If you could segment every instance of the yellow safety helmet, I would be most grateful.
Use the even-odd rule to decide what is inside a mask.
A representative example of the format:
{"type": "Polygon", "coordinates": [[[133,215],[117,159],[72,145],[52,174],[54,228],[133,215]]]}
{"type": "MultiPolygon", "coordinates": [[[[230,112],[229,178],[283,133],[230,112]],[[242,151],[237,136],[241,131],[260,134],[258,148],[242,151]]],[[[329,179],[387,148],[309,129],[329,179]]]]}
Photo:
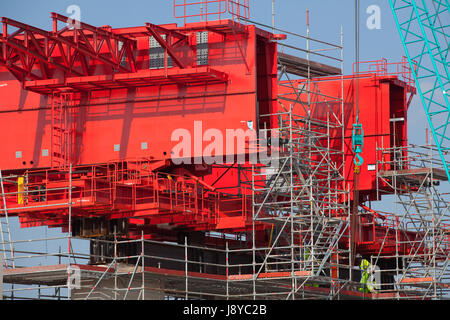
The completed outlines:
{"type": "Polygon", "coordinates": [[[362,269],[366,269],[368,268],[370,264],[368,260],[364,259],[361,261],[360,268],[362,269]]]}

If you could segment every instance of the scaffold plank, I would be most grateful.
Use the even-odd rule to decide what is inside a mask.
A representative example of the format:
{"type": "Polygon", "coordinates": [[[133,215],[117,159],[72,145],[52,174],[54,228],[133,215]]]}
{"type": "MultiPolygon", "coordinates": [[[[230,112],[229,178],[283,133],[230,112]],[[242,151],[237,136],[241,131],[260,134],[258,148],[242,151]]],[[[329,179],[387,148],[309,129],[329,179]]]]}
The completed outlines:
{"type": "MultiPolygon", "coordinates": [[[[293,273],[289,272],[267,272],[265,273],[261,273],[258,275],[258,279],[269,278],[278,278],[291,277],[293,273]]],[[[232,275],[228,276],[229,281],[230,280],[248,280],[253,279],[253,275],[251,274],[244,274],[240,275],[232,275]]],[[[307,277],[311,275],[311,271],[295,271],[293,276],[300,277],[307,277]]]]}

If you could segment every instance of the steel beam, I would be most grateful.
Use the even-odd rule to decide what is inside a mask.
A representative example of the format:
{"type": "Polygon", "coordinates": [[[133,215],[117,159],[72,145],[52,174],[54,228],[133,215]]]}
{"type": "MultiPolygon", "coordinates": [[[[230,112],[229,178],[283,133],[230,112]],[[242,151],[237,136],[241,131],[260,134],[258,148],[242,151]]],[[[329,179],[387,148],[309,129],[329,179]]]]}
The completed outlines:
{"type": "MultiPolygon", "coordinates": [[[[172,59],[179,67],[183,69],[187,67],[186,66],[174,51],[171,45],[168,41],[164,40],[159,33],[163,28],[155,26],[155,25],[148,23],[146,23],[146,27],[149,32],[161,46],[162,48],[166,50],[168,54],[172,59]]],[[[165,34],[170,36],[172,35],[168,30],[166,31],[170,33],[165,33],[165,34]]]]}

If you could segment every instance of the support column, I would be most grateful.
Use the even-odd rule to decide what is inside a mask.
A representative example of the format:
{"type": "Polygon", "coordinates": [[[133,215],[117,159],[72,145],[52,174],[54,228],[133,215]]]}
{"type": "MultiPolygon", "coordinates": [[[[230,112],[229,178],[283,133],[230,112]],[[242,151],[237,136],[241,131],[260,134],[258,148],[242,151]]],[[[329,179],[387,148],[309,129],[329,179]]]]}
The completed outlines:
{"type": "Polygon", "coordinates": [[[3,300],[3,254],[0,254],[0,300],[3,300]]]}

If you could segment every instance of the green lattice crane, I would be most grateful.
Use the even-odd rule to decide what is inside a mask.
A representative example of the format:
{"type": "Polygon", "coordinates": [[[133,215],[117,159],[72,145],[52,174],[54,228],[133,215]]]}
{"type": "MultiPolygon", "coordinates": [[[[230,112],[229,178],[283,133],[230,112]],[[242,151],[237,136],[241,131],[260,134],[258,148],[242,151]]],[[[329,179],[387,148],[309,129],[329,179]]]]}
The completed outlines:
{"type": "Polygon", "coordinates": [[[450,134],[448,129],[450,122],[450,82],[449,63],[450,11],[449,0],[389,0],[396,24],[399,33],[416,83],[417,91],[423,105],[432,134],[449,181],[450,177],[449,167],[446,158],[450,151],[450,134]]]}

